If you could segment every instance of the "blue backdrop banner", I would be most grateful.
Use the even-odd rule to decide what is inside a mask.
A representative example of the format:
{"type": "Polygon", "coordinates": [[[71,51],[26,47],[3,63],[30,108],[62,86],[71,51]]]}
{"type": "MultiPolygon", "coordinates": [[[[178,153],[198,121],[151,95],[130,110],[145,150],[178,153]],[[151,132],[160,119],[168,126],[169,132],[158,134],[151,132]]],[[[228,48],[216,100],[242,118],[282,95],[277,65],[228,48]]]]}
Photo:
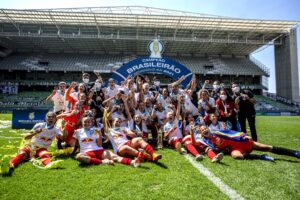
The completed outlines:
{"type": "Polygon", "coordinates": [[[35,124],[40,122],[44,122],[45,120],[46,112],[47,114],[48,110],[36,110],[31,109],[27,110],[13,110],[12,123],[12,128],[15,129],[32,129],[35,124]]]}
{"type": "Polygon", "coordinates": [[[181,64],[171,59],[165,58],[156,58],[144,57],[140,57],[125,64],[115,71],[113,73],[112,77],[115,81],[116,83],[120,84],[120,82],[125,80],[128,76],[132,76],[133,77],[139,74],[153,73],[158,74],[163,74],[173,78],[174,80],[178,80],[181,76],[185,76],[185,80],[181,83],[184,87],[190,82],[192,78],[192,74],[190,70],[188,68],[181,64]]]}

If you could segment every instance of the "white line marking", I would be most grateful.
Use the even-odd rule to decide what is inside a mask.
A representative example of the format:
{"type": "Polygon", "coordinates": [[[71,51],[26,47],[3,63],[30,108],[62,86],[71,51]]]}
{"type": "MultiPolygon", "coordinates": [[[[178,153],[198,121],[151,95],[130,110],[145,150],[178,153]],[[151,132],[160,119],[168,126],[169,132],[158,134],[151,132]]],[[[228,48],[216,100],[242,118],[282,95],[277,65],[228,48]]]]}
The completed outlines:
{"type": "Polygon", "coordinates": [[[201,173],[205,176],[225,194],[231,199],[238,200],[244,200],[244,198],[240,195],[233,189],[231,188],[223,182],[222,181],[221,179],[217,177],[210,171],[200,163],[195,161],[194,158],[189,155],[184,155],[185,158],[201,173]]]}

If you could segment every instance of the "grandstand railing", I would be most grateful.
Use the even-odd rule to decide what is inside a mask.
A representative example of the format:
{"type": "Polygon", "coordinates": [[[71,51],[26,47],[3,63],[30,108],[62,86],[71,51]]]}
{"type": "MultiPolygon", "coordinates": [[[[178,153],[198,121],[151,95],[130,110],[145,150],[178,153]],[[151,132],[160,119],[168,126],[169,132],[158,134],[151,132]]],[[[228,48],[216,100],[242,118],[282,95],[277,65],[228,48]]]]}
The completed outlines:
{"type": "Polygon", "coordinates": [[[300,102],[294,101],[290,99],[288,99],[284,97],[279,96],[274,93],[264,92],[263,96],[264,94],[264,96],[269,98],[275,101],[282,102],[280,103],[286,104],[292,106],[299,107],[300,109],[300,102]]]}
{"type": "Polygon", "coordinates": [[[262,63],[255,58],[253,57],[255,56],[250,55],[249,57],[251,61],[255,63],[258,67],[264,71],[269,78],[270,76],[270,69],[267,67],[262,63]]]}

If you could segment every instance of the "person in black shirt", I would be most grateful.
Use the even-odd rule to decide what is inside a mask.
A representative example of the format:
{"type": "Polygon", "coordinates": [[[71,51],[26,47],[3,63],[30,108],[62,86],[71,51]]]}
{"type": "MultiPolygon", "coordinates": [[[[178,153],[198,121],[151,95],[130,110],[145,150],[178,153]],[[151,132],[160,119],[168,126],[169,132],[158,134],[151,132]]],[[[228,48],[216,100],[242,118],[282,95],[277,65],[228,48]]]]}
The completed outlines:
{"type": "Polygon", "coordinates": [[[255,122],[255,118],[256,112],[254,106],[256,102],[256,101],[251,91],[249,90],[240,91],[240,88],[238,84],[234,83],[232,85],[233,98],[235,101],[235,107],[237,110],[238,116],[238,120],[240,124],[241,130],[242,132],[246,133],[246,118],[248,121],[252,138],[255,141],[257,141],[257,136],[255,122]]]}

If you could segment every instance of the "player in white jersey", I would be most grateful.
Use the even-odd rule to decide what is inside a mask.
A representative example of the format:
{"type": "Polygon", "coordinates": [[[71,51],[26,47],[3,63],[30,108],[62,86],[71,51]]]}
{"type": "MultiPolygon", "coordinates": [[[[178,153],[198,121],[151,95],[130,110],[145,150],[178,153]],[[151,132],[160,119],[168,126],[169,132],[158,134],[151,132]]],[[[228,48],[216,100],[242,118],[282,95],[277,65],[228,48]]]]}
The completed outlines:
{"type": "Polygon", "coordinates": [[[119,86],[115,84],[115,83],[114,79],[110,78],[108,81],[108,86],[105,91],[105,99],[113,97],[118,93],[118,88],[119,86]]]}
{"type": "Polygon", "coordinates": [[[133,157],[137,157],[138,160],[143,161],[145,157],[145,159],[156,162],[158,160],[162,158],[162,155],[158,154],[156,154],[151,145],[150,145],[146,142],[140,137],[136,137],[136,134],[131,131],[127,128],[123,128],[120,126],[121,122],[121,120],[117,118],[113,120],[113,128],[112,128],[108,130],[109,134],[108,135],[109,139],[112,144],[115,153],[119,154],[118,155],[126,157],[127,156],[133,157]],[[144,154],[143,152],[138,151],[138,149],[143,149],[148,154],[144,154]],[[131,138],[133,139],[128,139],[131,138]]]}
{"type": "Polygon", "coordinates": [[[135,133],[138,137],[147,138],[148,138],[148,133],[149,131],[144,121],[143,121],[141,116],[139,115],[135,115],[133,119],[129,118],[130,119],[128,124],[129,124],[128,128],[135,133]]]}
{"type": "Polygon", "coordinates": [[[138,167],[140,164],[139,160],[132,160],[128,158],[124,158],[117,155],[110,151],[106,150],[102,147],[102,135],[101,130],[92,126],[92,117],[83,117],[82,122],[83,128],[75,130],[73,137],[78,140],[77,141],[80,148],[80,153],[76,155],[76,159],[82,163],[88,164],[92,164],[96,165],[105,164],[113,165],[115,161],[127,165],[132,165],[138,167]]]}
{"type": "Polygon", "coordinates": [[[165,88],[162,90],[162,94],[159,94],[157,98],[157,101],[161,103],[159,104],[161,104],[163,108],[165,108],[172,102],[170,96],[169,97],[169,92],[167,88],[165,88]]]}
{"type": "Polygon", "coordinates": [[[55,88],[54,89],[52,93],[47,97],[46,101],[53,101],[54,105],[53,110],[56,114],[61,114],[61,113],[69,110],[68,107],[68,101],[65,100],[65,95],[66,83],[64,82],[59,82],[58,87],[59,85],[59,89],[55,88]]]}
{"type": "Polygon", "coordinates": [[[17,155],[6,164],[2,164],[2,170],[1,170],[3,174],[9,173],[13,168],[17,167],[20,163],[29,158],[33,157],[37,157],[41,158],[42,163],[45,167],[45,169],[50,169],[57,168],[61,166],[62,160],[51,161],[51,156],[48,148],[51,144],[55,137],[61,138],[65,137],[59,129],[54,126],[56,121],[56,114],[53,112],[48,112],[46,115],[46,122],[42,123],[37,123],[33,128],[28,135],[25,136],[25,143],[20,149],[17,155]]]}
{"type": "Polygon", "coordinates": [[[179,124],[181,105],[180,107],[179,97],[177,97],[178,101],[178,103],[176,113],[176,117],[173,110],[167,113],[167,117],[166,118],[167,122],[164,127],[163,132],[164,130],[164,137],[168,139],[168,141],[169,145],[173,146],[178,152],[182,154],[186,153],[185,149],[183,147],[182,149],[182,144],[181,144],[183,136],[180,129],[179,128],[179,124]]]}

